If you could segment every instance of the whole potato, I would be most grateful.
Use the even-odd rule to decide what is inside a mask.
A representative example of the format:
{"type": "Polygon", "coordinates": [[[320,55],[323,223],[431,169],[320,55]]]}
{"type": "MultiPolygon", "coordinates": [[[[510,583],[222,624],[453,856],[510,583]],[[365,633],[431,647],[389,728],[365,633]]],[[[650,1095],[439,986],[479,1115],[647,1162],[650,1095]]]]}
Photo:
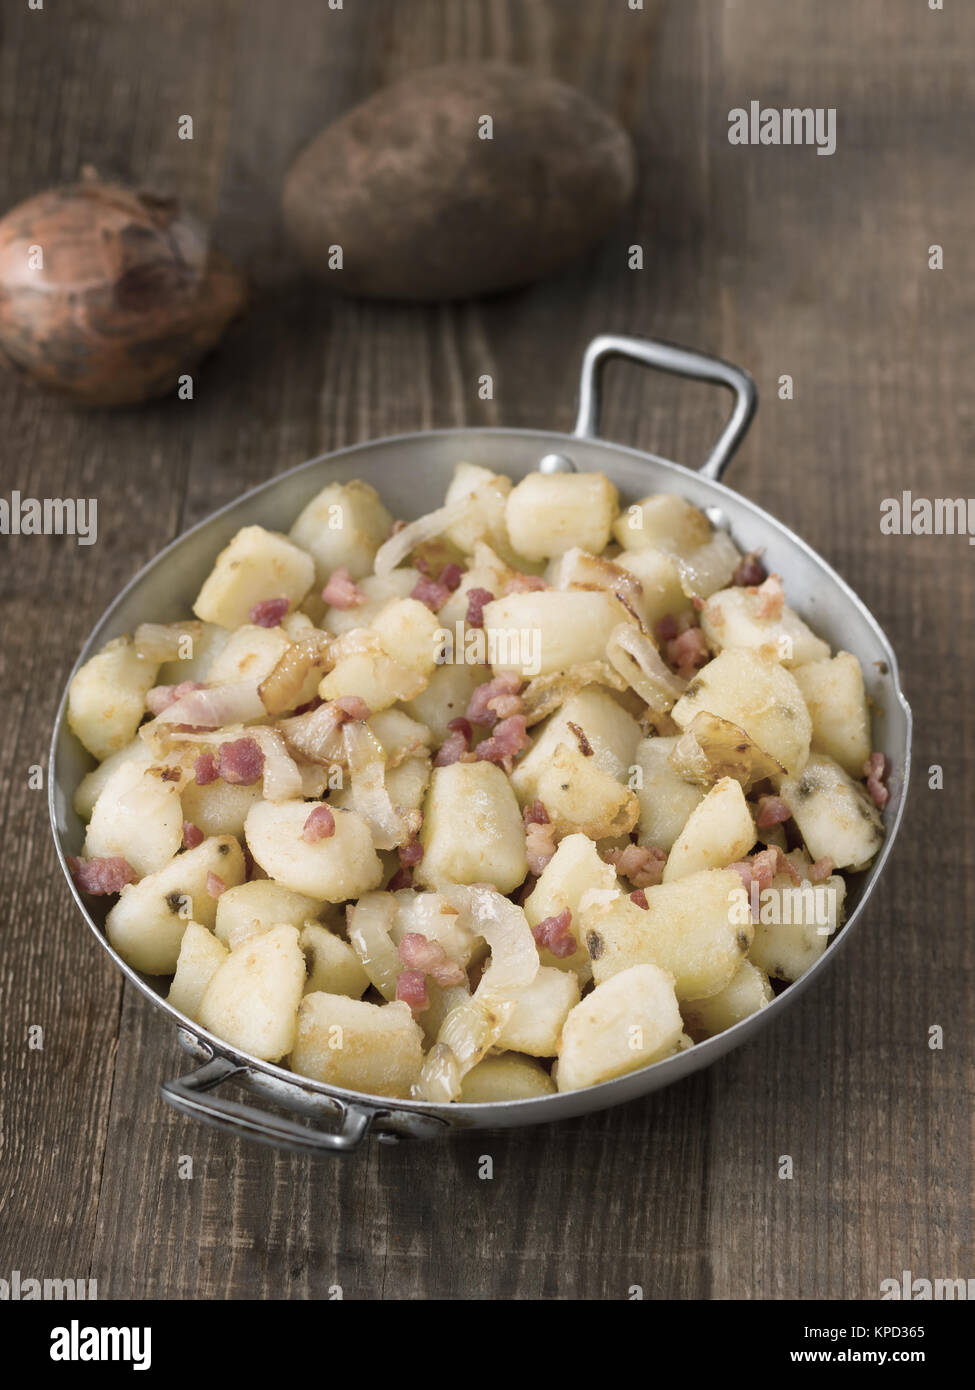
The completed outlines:
{"type": "Polygon", "coordinates": [[[450,63],[414,73],[371,96],[325,129],[297,158],[284,182],[284,214],[287,233],[306,267],[344,292],[400,299],[434,300],[488,293],[524,284],[557,270],[591,246],[614,223],[634,189],[634,155],[628,134],[582,92],[532,72],[495,63],[450,63]],[[342,269],[330,268],[335,246],[342,249],[342,269]],[[492,118],[491,138],[482,138],[486,117],[492,118]]]}

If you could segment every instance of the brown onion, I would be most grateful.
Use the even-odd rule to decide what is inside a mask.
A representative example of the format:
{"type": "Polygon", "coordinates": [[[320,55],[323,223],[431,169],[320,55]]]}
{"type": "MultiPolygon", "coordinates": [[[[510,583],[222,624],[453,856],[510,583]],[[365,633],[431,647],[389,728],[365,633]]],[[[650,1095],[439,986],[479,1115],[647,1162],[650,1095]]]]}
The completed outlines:
{"type": "Polygon", "coordinates": [[[177,384],[215,344],[246,298],[244,280],[229,262],[210,248],[203,228],[181,210],[178,202],[90,178],[78,184],[44,192],[14,207],[0,222],[0,361],[22,369],[39,382],[87,405],[132,404],[174,390],[177,384]]]}

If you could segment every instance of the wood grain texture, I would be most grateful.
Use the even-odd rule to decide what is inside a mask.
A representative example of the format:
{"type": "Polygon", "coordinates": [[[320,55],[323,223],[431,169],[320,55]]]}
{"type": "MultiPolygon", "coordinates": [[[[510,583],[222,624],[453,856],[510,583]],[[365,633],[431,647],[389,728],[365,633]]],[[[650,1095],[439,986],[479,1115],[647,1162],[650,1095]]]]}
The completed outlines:
{"type": "MultiPolygon", "coordinates": [[[[966,921],[974,854],[964,827],[974,788],[968,682],[974,669],[972,552],[963,538],[881,537],[878,506],[885,495],[967,496],[973,440],[969,329],[975,312],[970,164],[975,13],[959,3],[933,13],[920,1],[676,0],[635,12],[619,0],[352,0],[339,13],[316,1],[88,0],[82,7],[5,5],[0,63],[0,198],[5,207],[86,163],[178,191],[214,221],[222,244],[246,264],[256,284],[252,311],[200,373],[196,399],[111,415],[72,412],[11,377],[0,377],[0,492],[99,498],[99,544],[84,549],[61,537],[1,539],[0,754],[4,929],[0,971],[0,1273],[96,1277],[101,1297],[322,1298],[336,1284],[357,1298],[622,1298],[637,1283],[648,1297],[874,1297],[888,1275],[969,1276],[974,1272],[972,1229],[975,951],[966,921]],[[843,962],[758,1040],[687,1083],[632,1106],[553,1127],[457,1138],[427,1149],[372,1145],[352,1162],[312,1162],[237,1143],[178,1117],[158,1100],[158,1083],[187,1066],[165,1022],[114,975],[77,918],[56,869],[42,793],[28,787],[29,766],[44,762],[57,698],[85,633],[122,584],[171,537],[250,485],[315,453],[380,434],[461,423],[570,428],[579,358],[586,340],[603,329],[661,336],[719,352],[753,370],[764,404],[730,482],[800,532],[852,583],[892,637],[917,714],[915,785],[901,845],[843,962]],[[590,258],[557,280],[476,304],[417,307],[344,302],[299,280],[281,244],[275,196],[290,158],[320,126],[384,80],[449,56],[505,58],[579,84],[632,128],[640,153],[640,192],[622,224],[590,258]],[[838,152],[728,146],[727,111],[756,98],[768,105],[836,106],[838,152]],[[625,269],[630,244],[646,247],[644,271],[625,269]],[[945,246],[945,270],[928,270],[928,245],[945,246]],[[194,115],[194,141],[176,139],[182,113],[194,115]],[[481,373],[495,377],[495,400],[477,398],[481,373]],[[27,1050],[27,1029],[44,1027],[44,1051],[27,1050]],[[781,374],[794,376],[795,400],[777,399],[781,374]],[[925,785],[933,763],[944,765],[944,790],[925,785]],[[928,1050],[930,1025],[945,1028],[944,1050],[928,1050]],[[478,1179],[481,1156],[493,1158],[494,1180],[478,1179]],[[777,1177],[786,1153],[795,1177],[777,1177]]],[[[605,434],[692,463],[703,456],[721,416],[712,396],[619,366],[606,380],[605,434]]]]}

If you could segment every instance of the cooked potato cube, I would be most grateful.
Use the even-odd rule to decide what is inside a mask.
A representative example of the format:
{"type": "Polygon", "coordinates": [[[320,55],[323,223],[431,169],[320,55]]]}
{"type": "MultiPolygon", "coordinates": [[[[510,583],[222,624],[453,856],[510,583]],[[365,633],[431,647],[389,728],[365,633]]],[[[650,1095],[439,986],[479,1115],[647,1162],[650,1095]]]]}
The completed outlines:
{"type": "Polygon", "coordinates": [[[579,831],[594,839],[628,834],[637,823],[640,808],[636,795],[602,768],[592,754],[586,756],[574,741],[558,745],[538,776],[537,794],[559,836],[579,831]]]}
{"type": "Polygon", "coordinates": [[[816,636],[795,612],[785,604],[777,617],[762,616],[764,596],[745,587],[734,586],[712,594],[701,613],[700,624],[712,649],[741,648],[757,650],[791,669],[808,662],[820,660],[829,656],[829,645],[816,636]]]}
{"type": "Polygon", "coordinates": [[[704,711],[737,725],[766,753],[772,756],[792,775],[800,774],[808,758],[811,735],[811,721],[800,691],[793,676],[776,661],[745,649],[728,649],[721,653],[699,671],[671,712],[676,724],[685,729],[699,712],[704,711]]]}
{"type": "Polygon", "coordinates": [[[428,675],[418,669],[405,667],[382,651],[354,653],[341,658],[333,669],[322,680],[319,686],[319,696],[327,701],[349,696],[359,696],[372,711],[382,711],[399,701],[411,700],[421,692],[427,683],[428,675]]]}
{"type": "Polygon", "coordinates": [[[636,752],[642,736],[639,724],[607,691],[591,686],[568,698],[556,713],[537,731],[533,745],[512,771],[511,782],[522,805],[537,798],[540,776],[561,743],[576,748],[580,747],[579,735],[571,726],[581,730],[593,753],[590,762],[620,783],[626,783],[636,760],[636,752]]]}
{"type": "Polygon", "coordinates": [[[622,894],[610,903],[596,902],[583,911],[581,925],[593,963],[593,974],[598,984],[634,964],[653,962],[673,974],[679,1000],[709,997],[727,986],[751,945],[753,933],[745,891],[735,870],[711,869],[645,890],[648,909],[642,909],[622,894]]]}
{"type": "Polygon", "coordinates": [[[385,758],[387,768],[393,768],[401,764],[408,758],[419,755],[428,757],[432,741],[431,730],[402,710],[389,709],[372,715],[366,723],[380,744],[385,758]]]}
{"type": "Polygon", "coordinates": [[[431,774],[431,762],[429,756],[409,758],[398,766],[386,770],[386,788],[393,805],[403,811],[421,810],[429,783],[431,774]]]}
{"type": "Polygon", "coordinates": [[[365,602],[347,609],[330,606],[325,607],[320,626],[331,634],[340,635],[355,629],[369,626],[391,600],[409,597],[420,577],[419,572],[411,567],[398,568],[383,576],[368,575],[355,581],[358,589],[365,597],[365,602]]]}
{"type": "Polygon", "coordinates": [[[625,609],[613,595],[605,591],[548,590],[516,592],[488,603],[482,612],[488,655],[494,672],[511,670],[529,676],[565,670],[575,665],[604,658],[609,632],[627,617],[625,609]]]}
{"type": "Polygon", "coordinates": [[[732,778],[722,778],[707,794],[691,813],[671,851],[663,871],[663,882],[669,882],[706,869],[722,868],[744,857],[756,842],[756,829],[740,784],[732,778]]]}
{"type": "Polygon", "coordinates": [[[578,1089],[618,1077],[675,1053],[684,1030],[671,976],[665,970],[650,964],[633,965],[601,984],[572,1010],[564,1025],[556,1080],[560,1092],[578,1089]]]}
{"type": "Polygon", "coordinates": [[[514,550],[533,562],[561,554],[575,546],[594,553],[602,551],[609,542],[612,524],[618,512],[618,494],[616,488],[604,475],[597,473],[549,474],[531,473],[518,483],[507,497],[505,517],[509,539],[514,550]]]}
{"type": "Polygon", "coordinates": [[[144,740],[136,736],[129,744],[104,760],[82,779],[75,791],[73,801],[74,810],[82,822],[86,823],[90,820],[95,804],[112,776],[122,766],[131,762],[145,768],[149,767],[153,760],[152,751],[144,740]]]}
{"type": "Polygon", "coordinates": [[[346,568],[354,581],[368,575],[372,569],[376,553],[390,532],[394,520],[373,487],[360,479],[345,483],[329,483],[306,505],[291,528],[290,539],[314,558],[318,583],[323,585],[337,568],[346,568]]]}
{"type": "Polygon", "coordinates": [[[179,789],[175,782],[164,780],[157,769],[145,768],[132,758],[120,765],[107,782],[94,807],[87,831],[83,853],[86,858],[121,856],[127,860],[141,877],[156,872],[171,860],[181,847],[183,818],[179,789]]]}
{"type": "Polygon", "coordinates": [[[547,918],[558,917],[567,907],[571,915],[570,928],[579,943],[578,950],[568,957],[555,958],[545,947],[539,951],[543,965],[574,972],[583,986],[592,977],[592,964],[582,928],[582,901],[588,897],[611,899],[617,890],[617,876],[613,867],[602,860],[593,841],[583,834],[571,834],[560,841],[553,857],[545,867],[523,907],[530,927],[534,928],[547,918]]]}
{"type": "Polygon", "coordinates": [[[228,956],[227,948],[209,930],[197,923],[190,921],[186,925],[181,944],[175,973],[166,1001],[191,1020],[195,1020],[204,994],[218,968],[228,956]]]}
{"type": "Polygon", "coordinates": [[[320,992],[359,999],[369,986],[369,979],[355,951],[347,942],[319,924],[308,922],[301,931],[300,942],[308,965],[309,975],[304,990],[305,994],[320,992]]]}
{"type": "Polygon", "coordinates": [[[256,922],[261,930],[266,930],[273,925],[291,925],[300,929],[306,923],[321,917],[325,903],[312,897],[293,891],[270,879],[249,881],[224,892],[217,900],[214,933],[220,941],[229,945],[238,931],[256,922]]]}
{"type": "Polygon", "coordinates": [[[267,628],[246,623],[232,633],[219,654],[214,658],[207,677],[209,683],[235,682],[249,680],[259,683],[269,675],[290,645],[290,641],[283,627],[267,628]]]}
{"type": "Polygon", "coordinates": [[[304,997],[299,1010],[297,1041],[290,1061],[294,1072],[328,1084],[375,1095],[408,1099],[412,1084],[418,1079],[423,1062],[423,1033],[406,1003],[396,1002],[379,1005],[325,993],[311,993],[304,997]]]}
{"type": "Polygon", "coordinates": [[[612,529],[615,539],[626,550],[656,549],[675,556],[683,556],[691,554],[709,541],[712,535],[711,523],[701,510],[679,495],[663,493],[651,495],[624,509],[612,529]]]}
{"type": "Polygon", "coordinates": [[[228,629],[209,623],[198,623],[199,632],[190,639],[183,639],[185,653],[161,665],[155,681],[160,685],[177,685],[186,681],[204,682],[210,679],[210,669],[231,635],[228,629]]]}
{"type": "Polygon", "coordinates": [[[491,883],[502,893],[510,893],[525,879],[527,868],[524,827],[516,797],[504,772],[491,762],[457,763],[434,769],[426,799],[420,839],[425,853],[414,874],[418,883],[435,889],[442,883],[491,883]]]}
{"type": "Polygon", "coordinates": [[[500,1048],[537,1057],[554,1057],[558,1052],[563,1026],[570,1011],[580,1000],[580,987],[576,974],[542,965],[530,985],[510,992],[516,1005],[506,1020],[497,1043],[500,1048]]]}
{"type": "Polygon", "coordinates": [[[235,1047],[261,1060],[278,1061],[295,1047],[298,1009],[306,977],[305,959],[300,948],[296,927],[279,924],[252,938],[230,953],[214,974],[199,1003],[198,1020],[201,1025],[235,1047]]]}
{"type": "Polygon", "coordinates": [[[767,975],[748,959],[742,961],[728,985],[716,994],[706,999],[685,1001],[681,1009],[686,1025],[695,1038],[702,1039],[716,1035],[764,1008],[775,997],[767,975]]]}
{"type": "Polygon", "coordinates": [[[229,783],[219,778],[214,782],[197,785],[195,781],[188,781],[184,784],[181,795],[183,815],[185,819],[198,827],[205,836],[227,834],[242,838],[247,815],[252,807],[263,799],[263,778],[251,786],[229,783]]]}
{"type": "Polygon", "coordinates": [[[510,1052],[497,1056],[486,1056],[464,1077],[459,1103],[492,1103],[534,1098],[555,1093],[557,1088],[550,1076],[535,1058],[510,1052]]]}
{"type": "Polygon", "coordinates": [[[812,661],[793,672],[807,706],[812,722],[812,751],[832,757],[854,780],[861,776],[864,762],[871,756],[870,718],[861,667],[856,657],[846,652],[839,652],[835,658],[812,661]]]}
{"type": "Polygon", "coordinates": [[[146,692],[154,685],[159,663],[144,660],[138,654],[130,637],[120,637],[112,641],[81,667],[72,680],[69,691],[67,718],[69,726],[85,747],[100,761],[121,750],[132,741],[144,713],[146,692]]]}
{"type": "Polygon", "coordinates": [[[835,868],[846,868],[855,871],[866,866],[880,848],[884,833],[882,817],[864,787],[851,779],[839,764],[824,754],[811,754],[801,776],[781,778],[779,793],[791,810],[793,818],[813,859],[830,858],[835,868]]]}
{"type": "Polygon", "coordinates": [[[445,496],[445,505],[450,505],[478,491],[478,503],[469,514],[444,531],[445,538],[465,554],[471,554],[478,542],[485,542],[497,551],[510,550],[505,519],[505,504],[512,487],[511,479],[474,464],[463,462],[457,464],[445,496]]]}
{"type": "Polygon", "coordinates": [[[241,884],[246,873],[241,845],[231,836],[209,838],[198,846],[179,855],[160,870],[123,889],[118,901],[106,916],[106,932],[109,942],[129,965],[148,974],[172,974],[176,969],[181,941],[188,921],[192,920],[210,929],[215,921],[218,897],[211,894],[208,879],[212,873],[228,888],[241,884]]]}
{"type": "Polygon", "coordinates": [[[675,617],[692,610],[692,600],[683,590],[679,566],[674,557],[656,548],[624,550],[615,562],[637,578],[643,590],[634,605],[645,625],[653,632],[659,621],[669,614],[675,617]]]}
{"type": "Polygon", "coordinates": [[[248,623],[251,609],[262,600],[287,597],[292,608],[298,605],[310,589],[315,577],[314,563],[310,555],[293,544],[283,536],[257,525],[241,528],[218,556],[213,569],[203,585],[193,606],[194,613],[201,619],[232,629],[248,623]]]}
{"type": "Polygon", "coordinates": [[[367,822],[354,812],[338,808],[333,809],[335,828],[330,837],[309,842],[303,838],[303,830],[314,805],[303,801],[258,802],[248,814],[245,827],[247,844],[255,860],[269,876],[295,892],[333,903],[342,902],[377,888],[382,878],[382,866],[373,846],[372,836],[367,822]]]}
{"type": "Polygon", "coordinates": [[[447,726],[450,721],[464,716],[474,689],[491,678],[485,667],[460,661],[437,665],[431,675],[428,684],[405,706],[406,712],[427,726],[437,744],[442,743],[449,732],[447,726]]]}
{"type": "Polygon", "coordinates": [[[639,844],[652,846],[669,853],[691,814],[705,795],[702,788],[681,778],[671,765],[670,756],[678,741],[676,737],[652,737],[639,742],[634,761],[640,770],[637,793],[640,808],[639,823],[639,844]]]}
{"type": "Polygon", "coordinates": [[[787,874],[779,874],[761,895],[760,907],[749,958],[758,967],[775,978],[792,982],[806,972],[825,951],[842,920],[846,885],[841,875],[832,875],[826,882],[813,884],[806,878],[797,886],[787,874]]]}

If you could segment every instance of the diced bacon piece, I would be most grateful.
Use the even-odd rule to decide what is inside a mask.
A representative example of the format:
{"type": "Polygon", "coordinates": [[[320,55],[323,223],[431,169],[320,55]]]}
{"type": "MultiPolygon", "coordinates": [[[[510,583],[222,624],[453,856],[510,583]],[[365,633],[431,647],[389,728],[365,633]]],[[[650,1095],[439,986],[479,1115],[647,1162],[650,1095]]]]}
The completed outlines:
{"type": "Polygon", "coordinates": [[[422,603],[435,613],[441,608],[450,596],[450,590],[443,584],[426,576],[421,575],[411,592],[410,597],[422,603]]]}
{"type": "Polygon", "coordinates": [[[326,604],[344,610],[350,610],[365,602],[366,597],[353,581],[347,567],[341,567],[333,571],[321,593],[321,597],[326,604]]]}
{"type": "Polygon", "coordinates": [[[264,769],[264,753],[254,738],[244,738],[221,743],[218,752],[218,765],[220,777],[228,784],[246,786],[254,785],[262,778],[264,769]]]}
{"type": "Polygon", "coordinates": [[[404,969],[400,972],[397,978],[396,991],[396,1001],[406,1002],[414,1013],[421,1012],[429,1008],[429,1000],[425,975],[421,970],[404,969]]]}
{"type": "Polygon", "coordinates": [[[863,765],[862,772],[867,784],[867,789],[876,806],[881,809],[886,805],[889,798],[889,789],[885,784],[890,772],[890,763],[883,753],[875,751],[871,753],[870,757],[863,765]]]}
{"type": "Polygon", "coordinates": [[[288,612],[291,603],[287,597],[280,597],[261,600],[250,609],[249,619],[252,624],[266,628],[278,627],[288,612]]]}
{"type": "Polygon", "coordinates": [[[175,685],[164,685],[152,687],[146,694],[146,708],[152,714],[157,716],[188,694],[196,690],[204,689],[202,682],[186,681],[175,685]]]}
{"type": "Polygon", "coordinates": [[[757,804],[756,825],[758,829],[769,829],[790,819],[791,815],[791,809],[781,797],[770,795],[760,796],[757,804]]]}
{"type": "Polygon", "coordinates": [[[206,882],[206,890],[209,896],[217,899],[226,889],[226,884],[224,880],[214,872],[210,871],[207,875],[206,882]]]}
{"type": "Polygon", "coordinates": [[[516,593],[546,590],[549,586],[540,576],[530,575],[515,571],[512,576],[507,582],[503,591],[505,595],[516,593]]]}
{"type": "Polygon", "coordinates": [[[423,933],[408,933],[399,944],[398,952],[406,967],[428,974],[442,987],[448,987],[462,983],[466,978],[466,973],[461,965],[448,956],[441,942],[428,939],[423,933]]]}
{"type": "Polygon", "coordinates": [[[644,910],[649,910],[649,904],[644,889],[638,889],[629,895],[630,899],[635,905],[644,910]]]}
{"type": "Polygon", "coordinates": [[[469,751],[472,738],[471,723],[465,718],[461,717],[448,722],[448,728],[450,732],[433,759],[433,766],[438,767],[446,766],[458,761],[469,751]]]}
{"type": "Polygon", "coordinates": [[[183,847],[187,849],[191,849],[196,847],[203,842],[205,837],[201,829],[193,823],[187,820],[183,822],[182,829],[182,839],[183,847]]]}
{"type": "Polygon", "coordinates": [[[196,758],[194,765],[194,778],[197,786],[209,785],[221,777],[216,756],[210,752],[204,752],[196,758]]]}
{"type": "Polygon", "coordinates": [[[700,627],[688,627],[666,645],[666,657],[671,666],[682,676],[687,678],[696,670],[710,661],[710,655],[703,632],[700,627]]]}
{"type": "Polygon", "coordinates": [[[832,875],[834,867],[832,859],[828,857],[824,857],[813,862],[808,871],[810,881],[814,883],[820,883],[824,882],[832,875]]]}
{"type": "Polygon", "coordinates": [[[757,614],[759,618],[772,620],[781,617],[785,601],[785,593],[780,576],[774,572],[758,587],[749,587],[749,593],[758,597],[757,614]]]}
{"type": "Polygon", "coordinates": [[[680,632],[677,619],[673,614],[667,613],[655,624],[655,633],[659,642],[665,643],[674,640],[680,632]]]}
{"type": "Polygon", "coordinates": [[[491,736],[483,741],[475,750],[477,760],[489,761],[500,765],[510,774],[515,756],[532,743],[527,731],[525,716],[518,714],[505,719],[496,725],[491,736]]]}
{"type": "Polygon", "coordinates": [[[459,586],[466,570],[457,562],[450,562],[444,566],[439,576],[438,582],[446,587],[450,592],[454,592],[459,586]]]}
{"type": "Polygon", "coordinates": [[[135,869],[122,856],[97,857],[87,860],[69,855],[67,862],[72,878],[79,891],[91,896],[100,896],[119,893],[124,886],[138,881],[139,876],[135,869]]]}
{"type": "Polygon", "coordinates": [[[413,870],[406,866],[401,866],[393,875],[387,886],[387,891],[393,892],[408,889],[413,886],[413,870]]]}
{"type": "Polygon", "coordinates": [[[755,587],[761,585],[769,575],[761,560],[759,551],[753,551],[744,556],[735,570],[732,579],[732,584],[739,587],[755,587]]]}
{"type": "Polygon", "coordinates": [[[471,696],[466,712],[466,717],[469,722],[480,727],[490,728],[497,722],[499,715],[493,707],[493,702],[506,697],[516,696],[522,687],[522,677],[514,672],[503,672],[497,676],[475,688],[471,696]]]}
{"type": "Polygon", "coordinates": [[[526,825],[535,824],[548,824],[550,820],[547,810],[541,801],[536,799],[524,807],[522,811],[523,820],[526,825]]]}
{"type": "Polygon", "coordinates": [[[467,626],[479,629],[483,629],[483,611],[486,605],[494,600],[494,594],[481,587],[472,587],[467,592],[468,607],[466,617],[467,626]]]}
{"type": "Polygon", "coordinates": [[[305,821],[302,832],[302,839],[307,843],[315,843],[333,836],[335,832],[335,821],[333,812],[327,804],[321,803],[311,811],[305,821]]]}
{"type": "Polygon", "coordinates": [[[533,937],[540,948],[544,948],[557,958],[565,958],[573,954],[578,948],[578,941],[571,931],[572,914],[570,908],[565,908],[559,914],[546,918],[535,926],[532,930],[533,937]]]}
{"type": "Polygon", "coordinates": [[[422,862],[424,851],[422,844],[414,837],[404,844],[398,847],[398,855],[401,865],[412,868],[422,862]]]}
{"type": "Polygon", "coordinates": [[[667,859],[666,853],[656,847],[631,844],[621,849],[611,849],[604,851],[602,857],[605,862],[611,864],[639,890],[661,884],[663,871],[667,859]]]}
{"type": "Polygon", "coordinates": [[[728,866],[738,873],[746,890],[751,893],[753,883],[760,892],[769,888],[775,876],[785,872],[796,885],[801,881],[798,871],[779,846],[770,846],[742,861],[736,862],[728,866]]]}
{"type": "Polygon", "coordinates": [[[706,606],[706,602],[702,596],[696,594],[691,596],[691,601],[696,612],[702,612],[706,606]]]}

